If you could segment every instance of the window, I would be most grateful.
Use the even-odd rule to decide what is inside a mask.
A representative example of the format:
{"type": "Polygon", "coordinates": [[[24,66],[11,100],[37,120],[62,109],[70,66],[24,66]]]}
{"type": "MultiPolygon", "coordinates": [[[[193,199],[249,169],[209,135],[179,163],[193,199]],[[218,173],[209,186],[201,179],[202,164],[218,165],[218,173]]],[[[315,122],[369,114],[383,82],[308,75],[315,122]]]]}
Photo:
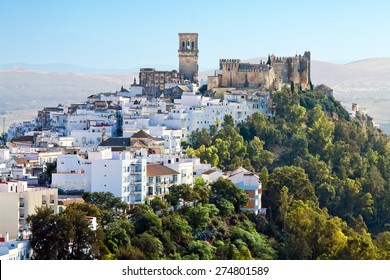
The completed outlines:
{"type": "Polygon", "coordinates": [[[192,42],[191,45],[192,49],[194,49],[194,42],[192,42]]]}

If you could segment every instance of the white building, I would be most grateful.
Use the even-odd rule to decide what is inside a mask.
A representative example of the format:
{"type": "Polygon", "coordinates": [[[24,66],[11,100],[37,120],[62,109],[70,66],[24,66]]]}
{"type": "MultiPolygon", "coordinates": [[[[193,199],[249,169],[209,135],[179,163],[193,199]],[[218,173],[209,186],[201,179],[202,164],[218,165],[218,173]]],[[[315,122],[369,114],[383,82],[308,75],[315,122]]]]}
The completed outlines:
{"type": "Polygon", "coordinates": [[[30,257],[30,244],[28,240],[9,240],[9,234],[7,231],[4,235],[4,238],[0,233],[0,259],[1,261],[6,260],[28,260],[30,257]]]}
{"type": "Polygon", "coordinates": [[[56,172],[52,174],[52,187],[60,189],[65,192],[91,192],[91,163],[90,161],[80,157],[80,155],[70,154],[68,155],[62,155],[58,156],[57,163],[57,168],[56,172]]]}
{"type": "Polygon", "coordinates": [[[168,129],[167,127],[161,126],[150,126],[146,129],[149,134],[155,137],[160,138],[164,140],[164,150],[165,154],[170,155],[180,155],[181,153],[182,130],[174,129],[168,129]]]}
{"type": "Polygon", "coordinates": [[[7,147],[3,146],[0,146],[0,162],[2,162],[6,161],[10,159],[10,151],[7,147]]]}
{"type": "Polygon", "coordinates": [[[158,163],[163,165],[177,172],[178,172],[177,177],[177,184],[187,184],[192,185],[194,182],[194,166],[197,162],[196,159],[184,158],[178,155],[166,155],[152,154],[148,156],[151,163],[158,163]]]}
{"type": "Polygon", "coordinates": [[[112,152],[111,149],[103,149],[105,150],[89,152],[88,157],[91,162],[91,192],[110,192],[124,201],[130,204],[139,204],[144,203],[147,194],[146,185],[146,158],[135,158],[133,153],[129,151],[112,152]]]}
{"type": "Polygon", "coordinates": [[[71,136],[75,138],[74,145],[82,148],[85,150],[90,150],[95,148],[105,139],[109,138],[113,136],[113,125],[102,124],[98,125],[94,124],[89,126],[89,128],[85,130],[71,130],[71,136]]]}
{"type": "Polygon", "coordinates": [[[244,190],[248,195],[250,200],[247,205],[244,206],[240,209],[248,211],[252,211],[256,213],[260,213],[261,208],[261,204],[262,186],[257,175],[245,169],[245,168],[240,167],[235,170],[231,172],[228,178],[238,187],[244,190]]]}
{"type": "Polygon", "coordinates": [[[201,174],[201,178],[203,178],[205,183],[209,183],[217,181],[219,178],[224,176],[224,172],[220,171],[222,170],[212,169],[208,169],[210,170],[205,171],[201,174]]]}
{"type": "Polygon", "coordinates": [[[269,95],[266,93],[256,93],[251,95],[246,93],[238,92],[225,95],[225,100],[213,99],[209,97],[204,97],[190,93],[183,93],[180,99],[175,99],[175,108],[170,111],[167,116],[159,114],[150,118],[150,126],[165,126],[172,129],[182,130],[183,137],[187,137],[193,131],[204,128],[209,130],[211,125],[215,125],[217,128],[222,126],[225,115],[232,115],[235,124],[245,121],[247,117],[255,112],[259,112],[268,115],[269,95]]]}
{"type": "Polygon", "coordinates": [[[147,185],[148,189],[147,194],[150,198],[156,195],[161,195],[169,193],[169,188],[174,184],[178,184],[178,172],[168,167],[161,164],[155,163],[147,164],[147,179],[148,177],[147,185]]]}

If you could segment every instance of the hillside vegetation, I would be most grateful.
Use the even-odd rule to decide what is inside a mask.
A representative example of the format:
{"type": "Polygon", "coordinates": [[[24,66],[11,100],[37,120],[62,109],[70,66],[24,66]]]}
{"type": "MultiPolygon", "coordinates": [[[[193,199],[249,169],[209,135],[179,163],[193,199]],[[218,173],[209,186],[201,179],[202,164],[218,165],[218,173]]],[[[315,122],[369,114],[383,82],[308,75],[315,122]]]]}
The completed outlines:
{"type": "Polygon", "coordinates": [[[289,87],[273,94],[273,98],[276,105],[276,117],[270,120],[258,112],[248,117],[246,122],[235,125],[231,117],[226,115],[223,128],[213,126],[210,133],[205,130],[194,132],[189,138],[188,154],[200,157],[202,161],[227,170],[241,166],[258,173],[263,185],[263,207],[268,208],[266,217],[240,211],[240,206],[245,204],[248,198],[244,192],[225,179],[221,179],[208,186],[198,179],[194,187],[183,185],[172,187],[169,195],[147,202],[128,211],[125,204],[107,194],[96,193],[85,195],[86,204],[69,206],[64,214],[54,215],[48,211],[41,210],[29,218],[32,223],[33,236],[32,245],[35,250],[34,258],[67,259],[91,258],[106,259],[390,259],[390,150],[389,137],[375,128],[370,117],[359,113],[353,119],[335,99],[320,92],[302,92],[296,86],[292,93],[289,87]],[[98,216],[99,229],[95,233],[79,223],[83,215],[98,216]],[[75,246],[71,254],[60,246],[54,250],[50,242],[66,246],[72,240],[82,240],[80,247],[75,246]],[[46,219],[49,226],[43,227],[39,222],[46,219]],[[38,247],[43,237],[45,248],[38,247]]]}

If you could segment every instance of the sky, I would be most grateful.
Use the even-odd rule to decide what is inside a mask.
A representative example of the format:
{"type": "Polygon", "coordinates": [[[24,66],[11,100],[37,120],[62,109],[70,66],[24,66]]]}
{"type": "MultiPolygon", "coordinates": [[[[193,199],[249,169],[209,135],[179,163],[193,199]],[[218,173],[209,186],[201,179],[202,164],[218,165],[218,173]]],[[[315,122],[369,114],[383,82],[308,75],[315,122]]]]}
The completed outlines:
{"type": "Polygon", "coordinates": [[[298,0],[290,1],[252,0],[197,1],[141,0],[134,1],[116,0],[64,0],[60,1],[28,0],[0,0],[0,65],[16,63],[40,64],[63,63],[102,69],[126,69],[143,66],[156,65],[163,67],[178,67],[178,32],[199,32],[199,63],[200,71],[218,67],[219,58],[238,58],[245,59],[266,56],[273,53],[277,56],[289,56],[311,51],[312,59],[337,63],[342,63],[375,57],[390,57],[390,1],[337,0],[317,1],[298,0]]]}

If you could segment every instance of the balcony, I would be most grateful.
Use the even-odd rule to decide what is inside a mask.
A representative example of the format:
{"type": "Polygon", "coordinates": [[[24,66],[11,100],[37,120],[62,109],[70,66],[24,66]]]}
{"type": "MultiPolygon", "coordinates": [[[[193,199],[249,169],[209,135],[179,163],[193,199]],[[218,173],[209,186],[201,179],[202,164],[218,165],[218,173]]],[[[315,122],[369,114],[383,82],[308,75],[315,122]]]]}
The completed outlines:
{"type": "Polygon", "coordinates": [[[24,203],[20,203],[19,208],[24,208],[24,203]]]}
{"type": "Polygon", "coordinates": [[[132,180],[132,183],[138,184],[136,183],[142,183],[142,178],[135,178],[132,180]]]}
{"type": "Polygon", "coordinates": [[[142,188],[140,188],[132,187],[131,190],[132,193],[142,193],[142,188]]]}

